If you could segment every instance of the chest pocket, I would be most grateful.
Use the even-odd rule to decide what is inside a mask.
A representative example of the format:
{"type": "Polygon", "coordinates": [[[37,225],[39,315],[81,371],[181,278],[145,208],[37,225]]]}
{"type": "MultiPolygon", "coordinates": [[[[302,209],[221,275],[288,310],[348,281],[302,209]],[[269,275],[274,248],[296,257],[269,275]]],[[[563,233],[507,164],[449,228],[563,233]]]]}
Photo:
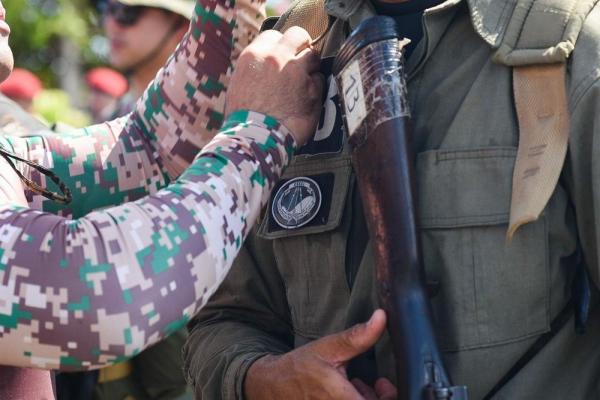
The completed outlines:
{"type": "Polygon", "coordinates": [[[517,148],[502,148],[459,151],[430,151],[419,154],[417,164],[420,217],[424,260],[428,279],[440,282],[440,291],[432,302],[442,349],[448,351],[464,350],[511,342],[546,332],[549,328],[549,278],[546,222],[543,216],[536,222],[524,226],[509,244],[505,238],[509,217],[513,167],[517,148]]]}
{"type": "MultiPolygon", "coordinates": [[[[286,171],[279,184],[273,191],[266,216],[262,222],[258,233],[261,237],[272,241],[276,262],[286,286],[287,297],[296,338],[296,344],[300,345],[309,340],[337,330],[344,324],[343,313],[331,313],[334,309],[345,310],[349,294],[345,272],[345,258],[348,224],[345,209],[348,203],[347,198],[352,185],[351,180],[352,170],[349,155],[342,153],[336,156],[317,159],[310,157],[298,157],[286,171]],[[319,212],[308,222],[301,220],[292,220],[287,229],[278,223],[275,217],[290,210],[295,210],[301,218],[305,213],[298,211],[302,190],[306,201],[307,193],[312,194],[311,189],[294,187],[294,182],[306,182],[307,178],[318,185],[322,196],[319,212]],[[304,223],[300,226],[294,227],[293,223],[304,223]]],[[[308,201],[309,206],[320,202],[308,201]]]]}

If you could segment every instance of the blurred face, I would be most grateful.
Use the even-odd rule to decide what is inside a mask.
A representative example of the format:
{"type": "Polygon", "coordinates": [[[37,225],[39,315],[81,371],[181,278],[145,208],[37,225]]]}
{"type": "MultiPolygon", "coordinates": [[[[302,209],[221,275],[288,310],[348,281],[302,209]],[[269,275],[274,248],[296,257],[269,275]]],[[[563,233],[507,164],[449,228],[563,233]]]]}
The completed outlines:
{"type": "Polygon", "coordinates": [[[110,60],[112,65],[119,69],[126,70],[135,65],[149,55],[169,32],[176,20],[176,16],[158,9],[145,7],[127,7],[113,0],[108,2],[108,6],[104,18],[104,27],[106,35],[110,43],[110,60]]]}
{"type": "Polygon", "coordinates": [[[14,62],[13,59],[13,55],[9,45],[8,38],[9,40],[10,29],[8,25],[5,21],[6,12],[0,0],[0,82],[5,80],[10,74],[12,70],[14,62]]]}

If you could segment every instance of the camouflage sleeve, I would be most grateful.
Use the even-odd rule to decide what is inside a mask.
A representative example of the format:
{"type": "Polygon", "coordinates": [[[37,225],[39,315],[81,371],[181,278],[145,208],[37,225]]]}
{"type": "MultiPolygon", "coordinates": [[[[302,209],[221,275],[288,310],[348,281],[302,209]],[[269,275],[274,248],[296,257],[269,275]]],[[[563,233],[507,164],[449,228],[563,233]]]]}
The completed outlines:
{"type": "Polygon", "coordinates": [[[273,119],[257,113],[239,111],[233,114],[219,134],[207,145],[184,173],[168,187],[138,201],[92,213],[85,217],[74,220],[5,203],[0,208],[0,346],[3,364],[18,366],[74,370],[89,369],[122,361],[180,328],[202,307],[226,275],[249,230],[295,148],[293,137],[273,119]]]}
{"type": "MultiPolygon", "coordinates": [[[[138,102],[134,111],[129,116],[68,134],[35,136],[27,138],[10,137],[0,138],[0,143],[23,157],[39,163],[55,171],[73,192],[74,200],[70,206],[62,206],[28,192],[30,207],[68,216],[79,217],[95,209],[138,199],[148,193],[154,193],[180,174],[192,161],[199,150],[216,134],[222,123],[226,89],[233,64],[242,48],[257,34],[264,11],[264,0],[198,0],[189,30],[177,49],[138,102]]],[[[21,164],[24,174],[45,187],[49,184],[44,176],[21,164]]]]}

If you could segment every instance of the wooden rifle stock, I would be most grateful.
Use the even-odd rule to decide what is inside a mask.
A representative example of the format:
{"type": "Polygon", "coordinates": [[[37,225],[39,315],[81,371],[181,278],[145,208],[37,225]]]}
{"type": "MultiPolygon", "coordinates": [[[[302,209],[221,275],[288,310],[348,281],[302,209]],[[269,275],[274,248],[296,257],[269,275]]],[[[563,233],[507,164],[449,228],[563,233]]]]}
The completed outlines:
{"type": "Polygon", "coordinates": [[[391,338],[396,363],[398,396],[403,400],[467,399],[466,387],[452,387],[441,357],[435,337],[430,306],[425,288],[420,243],[417,229],[414,169],[414,158],[411,146],[411,129],[403,67],[402,43],[398,40],[394,20],[388,17],[374,17],[365,21],[355,30],[342,47],[334,65],[346,125],[352,150],[352,162],[355,170],[371,241],[374,249],[379,297],[388,318],[388,331],[391,338]]]}

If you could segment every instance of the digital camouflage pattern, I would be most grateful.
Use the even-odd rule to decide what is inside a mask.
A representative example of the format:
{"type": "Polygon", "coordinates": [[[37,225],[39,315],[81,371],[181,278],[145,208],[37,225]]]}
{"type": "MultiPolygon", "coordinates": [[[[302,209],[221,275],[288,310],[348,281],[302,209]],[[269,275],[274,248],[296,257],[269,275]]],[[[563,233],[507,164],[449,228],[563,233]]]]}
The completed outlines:
{"type": "MultiPolygon", "coordinates": [[[[63,178],[77,198],[69,208],[60,207],[40,196],[29,197],[32,208],[55,212],[61,215],[78,217],[94,209],[137,199],[168,184],[169,179],[180,175],[194,158],[200,148],[210,140],[222,125],[226,90],[232,69],[232,62],[241,50],[240,36],[255,36],[257,32],[249,29],[247,23],[236,23],[237,18],[248,21],[251,9],[254,21],[259,20],[263,1],[198,0],[189,31],[171,58],[146,90],[133,113],[121,119],[76,131],[70,134],[48,135],[23,139],[4,139],[5,147],[12,147],[15,153],[50,168],[63,178]]],[[[23,165],[23,173],[46,187],[47,181],[23,165]]]]}
{"type": "MultiPolygon", "coordinates": [[[[4,364],[68,370],[88,369],[122,361],[181,327],[200,308],[223,279],[269,191],[279,177],[295,147],[291,134],[270,117],[243,111],[232,114],[217,137],[193,161],[198,151],[211,139],[223,123],[224,95],[232,68],[231,60],[241,47],[238,33],[251,31],[243,22],[259,16],[262,3],[220,0],[198,0],[189,33],[129,116],[65,135],[47,135],[24,138],[0,137],[1,146],[54,170],[73,191],[73,206],[64,208],[29,192],[30,211],[5,202],[0,207],[0,339],[4,364]],[[138,199],[151,192],[148,198],[82,216],[92,210],[138,199]],[[166,188],[168,182],[183,172],[181,176],[166,188]]],[[[25,175],[46,186],[44,177],[21,165],[25,175]]]]}
{"type": "Polygon", "coordinates": [[[123,360],[181,327],[204,303],[227,273],[234,257],[267,198],[268,191],[275,183],[294,149],[292,136],[273,120],[258,114],[238,112],[229,119],[220,135],[207,145],[191,166],[171,185],[144,199],[93,213],[76,220],[5,204],[0,210],[0,332],[4,362],[13,365],[68,369],[83,369],[123,360]]]}

